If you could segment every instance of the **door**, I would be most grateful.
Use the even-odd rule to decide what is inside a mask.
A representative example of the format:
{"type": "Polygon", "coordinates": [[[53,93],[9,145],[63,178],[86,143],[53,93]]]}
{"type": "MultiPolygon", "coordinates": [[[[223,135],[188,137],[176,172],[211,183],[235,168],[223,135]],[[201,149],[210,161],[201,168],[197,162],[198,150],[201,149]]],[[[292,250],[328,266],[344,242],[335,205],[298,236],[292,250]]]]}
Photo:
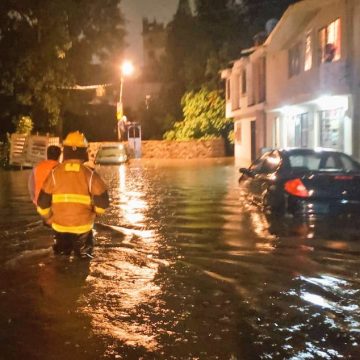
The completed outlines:
{"type": "Polygon", "coordinates": [[[141,156],[141,126],[137,124],[134,123],[128,127],[128,145],[132,152],[133,152],[133,156],[136,158],[140,158],[141,156]]]}

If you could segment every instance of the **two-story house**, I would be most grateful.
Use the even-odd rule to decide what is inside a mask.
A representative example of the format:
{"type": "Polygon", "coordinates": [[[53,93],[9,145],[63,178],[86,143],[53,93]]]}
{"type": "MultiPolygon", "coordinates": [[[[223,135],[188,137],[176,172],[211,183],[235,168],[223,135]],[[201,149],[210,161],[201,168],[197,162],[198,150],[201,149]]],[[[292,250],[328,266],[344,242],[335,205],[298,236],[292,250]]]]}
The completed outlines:
{"type": "Polygon", "coordinates": [[[221,75],[226,84],[226,116],[234,118],[234,146],[235,158],[239,164],[246,164],[252,161],[256,158],[259,149],[265,146],[266,137],[265,114],[264,107],[266,95],[266,87],[265,80],[266,66],[265,51],[263,46],[259,45],[247,50],[243,51],[240,59],[234,62],[232,68],[223,70],[221,75]]]}
{"type": "MultiPolygon", "coordinates": [[[[322,147],[339,149],[360,159],[360,15],[360,0],[303,0],[289,7],[267,39],[262,47],[263,57],[265,58],[266,100],[262,105],[265,116],[260,137],[265,136],[263,143],[257,140],[256,151],[259,155],[261,147],[322,147]]],[[[235,132],[238,119],[235,112],[229,110],[229,103],[234,104],[233,98],[237,94],[231,91],[227,101],[227,115],[235,118],[235,132]]],[[[242,154],[235,152],[235,157],[241,160],[246,159],[251,148],[248,144],[247,150],[241,149],[242,154]]],[[[223,78],[232,80],[236,62],[232,68],[223,72],[223,78]],[[226,71],[231,72],[232,76],[226,77],[226,71]]],[[[260,81],[255,77],[250,77],[247,84],[249,88],[260,81]]],[[[251,56],[257,53],[258,48],[251,56]]]]}
{"type": "Polygon", "coordinates": [[[353,154],[354,131],[352,73],[353,49],[354,45],[351,4],[358,1],[330,0],[315,1],[305,0],[288,8],[274,30],[268,38],[265,44],[267,51],[267,68],[268,94],[266,107],[268,123],[272,130],[268,135],[268,144],[274,147],[320,147],[333,148],[353,154]]]}

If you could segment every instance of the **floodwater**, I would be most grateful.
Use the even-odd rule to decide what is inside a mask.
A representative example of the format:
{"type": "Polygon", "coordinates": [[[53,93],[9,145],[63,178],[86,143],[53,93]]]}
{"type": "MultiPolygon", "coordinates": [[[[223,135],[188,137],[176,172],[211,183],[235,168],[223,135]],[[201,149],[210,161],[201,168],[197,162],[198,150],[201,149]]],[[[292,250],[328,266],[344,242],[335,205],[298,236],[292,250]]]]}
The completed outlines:
{"type": "Polygon", "coordinates": [[[98,170],[110,187],[111,208],[96,224],[96,245],[93,259],[89,261],[53,255],[51,249],[51,231],[43,226],[28,198],[26,183],[29,171],[0,171],[0,359],[44,359],[48,360],[131,359],[356,359],[360,359],[360,257],[360,236],[355,225],[329,222],[321,224],[295,224],[286,218],[275,222],[258,211],[245,204],[237,184],[238,172],[231,158],[201,161],[134,161],[127,165],[102,167],[98,170]]]}

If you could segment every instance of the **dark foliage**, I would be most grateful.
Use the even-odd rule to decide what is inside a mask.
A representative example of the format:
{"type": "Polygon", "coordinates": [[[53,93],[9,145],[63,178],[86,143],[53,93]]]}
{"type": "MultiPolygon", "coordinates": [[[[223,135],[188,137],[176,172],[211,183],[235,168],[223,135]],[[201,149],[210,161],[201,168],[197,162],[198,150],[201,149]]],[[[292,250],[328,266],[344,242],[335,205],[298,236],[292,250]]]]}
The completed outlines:
{"type": "Polygon", "coordinates": [[[0,108],[1,131],[11,130],[11,122],[23,115],[29,115],[34,122],[35,130],[56,132],[62,119],[62,110],[67,98],[67,92],[61,89],[77,84],[85,84],[108,80],[114,77],[115,63],[122,51],[124,33],[122,16],[120,12],[118,0],[39,0],[35,1],[23,0],[1,0],[0,5],[0,104],[7,104],[0,108]],[[94,65],[93,59],[98,59],[101,65],[94,65]]]}
{"type": "Polygon", "coordinates": [[[197,91],[203,87],[213,90],[221,90],[223,86],[219,75],[219,71],[229,66],[229,62],[239,57],[243,49],[253,46],[254,42],[254,36],[260,32],[265,33],[265,23],[271,19],[279,19],[288,6],[297,0],[246,0],[242,1],[230,0],[195,0],[196,7],[194,16],[188,13],[177,12],[168,28],[168,38],[165,57],[163,66],[165,83],[161,98],[164,105],[161,109],[165,112],[159,114],[164,120],[168,126],[182,119],[181,99],[187,91],[197,91]]]}

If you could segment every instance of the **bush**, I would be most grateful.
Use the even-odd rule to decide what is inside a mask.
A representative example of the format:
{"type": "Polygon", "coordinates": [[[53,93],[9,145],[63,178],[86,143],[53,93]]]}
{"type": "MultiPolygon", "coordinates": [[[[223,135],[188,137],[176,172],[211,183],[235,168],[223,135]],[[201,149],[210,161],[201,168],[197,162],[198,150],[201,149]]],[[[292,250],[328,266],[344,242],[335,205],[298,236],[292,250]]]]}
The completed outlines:
{"type": "Polygon", "coordinates": [[[182,105],[184,117],[184,120],[175,123],[173,129],[172,129],[164,134],[164,139],[170,140],[211,139],[221,137],[227,138],[228,136],[229,128],[232,128],[233,120],[225,118],[225,101],[220,95],[219,91],[210,91],[204,88],[197,92],[192,91],[185,94],[182,99],[182,105]]]}
{"type": "Polygon", "coordinates": [[[16,133],[25,134],[29,135],[31,132],[33,128],[33,123],[32,119],[28,116],[21,116],[16,125],[16,133]]]}

